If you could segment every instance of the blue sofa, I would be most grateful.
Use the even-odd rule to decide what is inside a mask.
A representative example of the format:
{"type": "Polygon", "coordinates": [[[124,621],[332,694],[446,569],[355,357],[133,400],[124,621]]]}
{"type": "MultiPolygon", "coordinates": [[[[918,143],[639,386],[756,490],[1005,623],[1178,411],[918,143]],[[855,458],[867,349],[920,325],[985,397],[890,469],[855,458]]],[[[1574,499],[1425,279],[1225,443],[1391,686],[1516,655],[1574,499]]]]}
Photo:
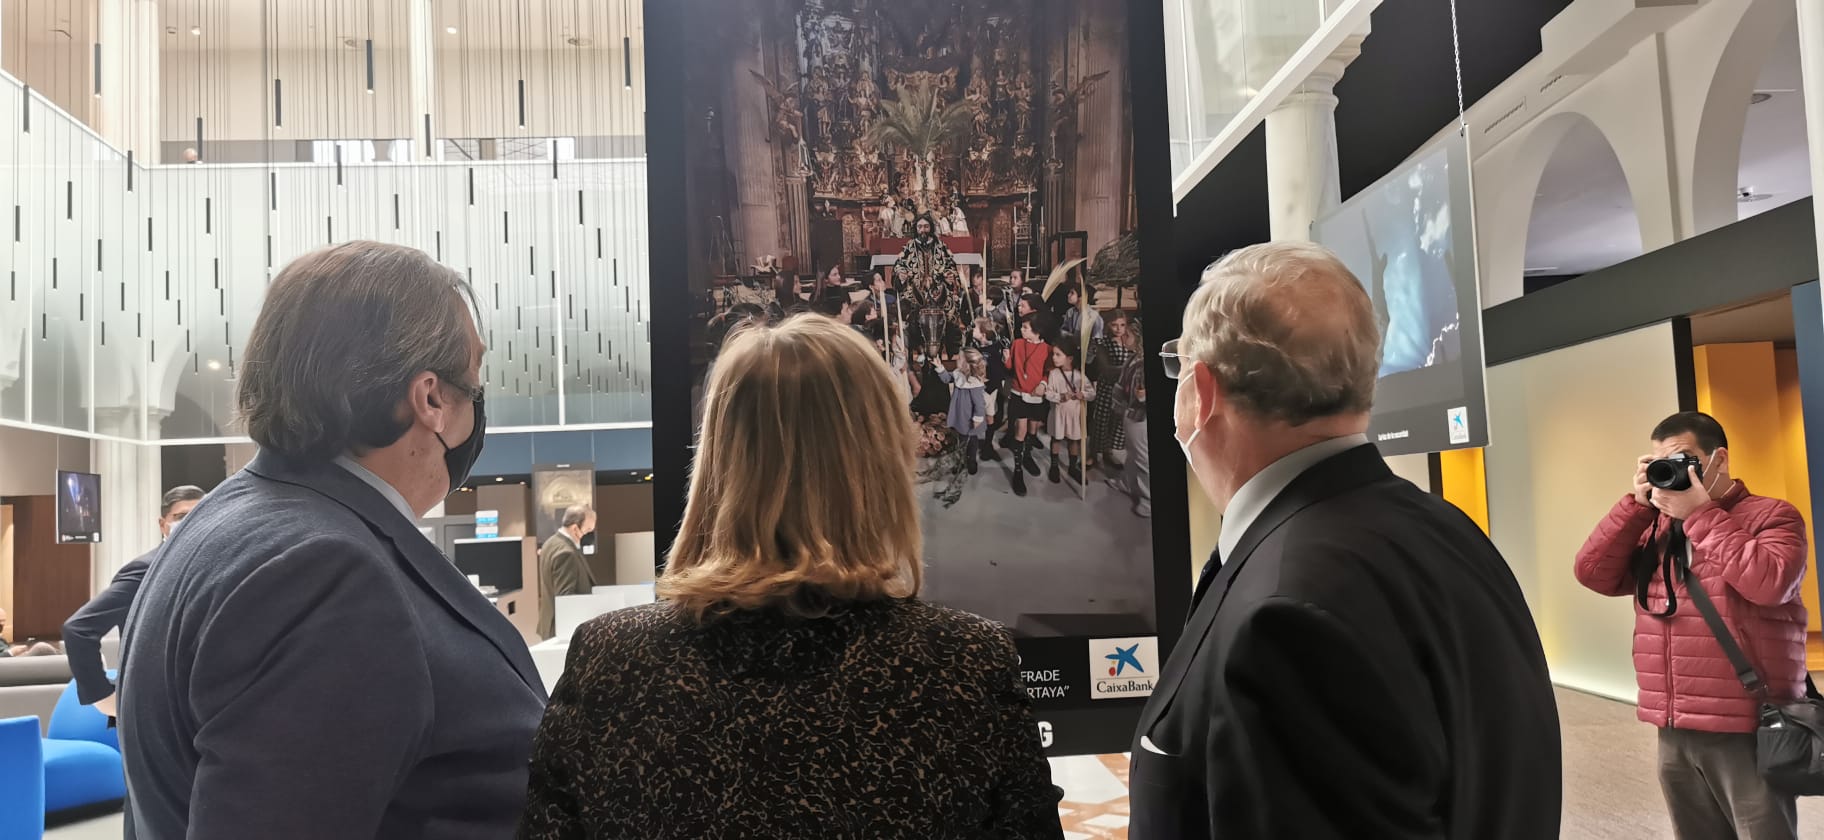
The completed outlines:
{"type": "Polygon", "coordinates": [[[4,791],[8,807],[0,809],[0,838],[11,840],[40,840],[44,827],[44,775],[38,719],[34,717],[18,717],[0,720],[0,791],[4,791]]]}
{"type": "Polygon", "coordinates": [[[0,839],[40,838],[48,815],[55,819],[61,812],[108,807],[124,800],[127,790],[116,731],[108,726],[107,716],[79,702],[73,681],[64,688],[42,739],[38,738],[39,722],[34,716],[0,720],[0,790],[7,791],[7,804],[24,803],[26,807],[0,809],[0,839]]]}
{"type": "Polygon", "coordinates": [[[70,809],[120,801],[125,798],[126,790],[122,759],[116,730],[108,726],[107,716],[79,702],[74,681],[65,686],[52,716],[42,747],[44,774],[45,811],[51,814],[70,809]]]}

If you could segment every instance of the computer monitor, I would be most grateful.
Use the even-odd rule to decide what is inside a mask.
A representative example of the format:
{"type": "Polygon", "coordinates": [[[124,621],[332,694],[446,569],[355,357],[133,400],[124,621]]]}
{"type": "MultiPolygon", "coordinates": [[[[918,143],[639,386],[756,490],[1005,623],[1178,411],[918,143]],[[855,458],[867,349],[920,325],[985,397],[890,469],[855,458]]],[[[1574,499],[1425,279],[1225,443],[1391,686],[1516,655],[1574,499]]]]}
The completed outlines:
{"type": "Polygon", "coordinates": [[[523,540],[517,536],[494,539],[459,539],[454,542],[454,563],[464,576],[477,576],[481,585],[495,587],[501,594],[521,589],[525,586],[523,570],[523,540]]]}
{"type": "Polygon", "coordinates": [[[56,518],[57,540],[60,544],[93,544],[102,542],[100,478],[95,474],[60,470],[57,474],[57,495],[56,518]]]}

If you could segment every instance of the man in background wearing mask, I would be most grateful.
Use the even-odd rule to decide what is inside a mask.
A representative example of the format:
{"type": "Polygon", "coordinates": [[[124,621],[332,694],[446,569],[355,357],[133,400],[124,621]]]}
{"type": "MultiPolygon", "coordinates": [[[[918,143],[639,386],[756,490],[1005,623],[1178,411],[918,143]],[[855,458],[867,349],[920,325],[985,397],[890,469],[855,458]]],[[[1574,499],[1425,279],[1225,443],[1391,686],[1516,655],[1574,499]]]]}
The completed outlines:
{"type": "Polygon", "coordinates": [[[124,633],[119,724],[130,795],[128,818],[137,840],[189,840],[428,837],[481,840],[511,836],[523,806],[531,744],[546,696],[522,636],[417,528],[416,521],[464,482],[481,449],[486,424],[480,370],[485,347],[477,332],[473,295],[461,275],[411,248],[359,240],[310,253],[291,263],[273,280],[244,351],[237,396],[238,410],[260,452],[246,468],[221,484],[167,541],[146,577],[124,633]]]}
{"type": "MultiPolygon", "coordinates": [[[[107,586],[67,620],[63,626],[63,641],[80,702],[112,717],[117,714],[115,687],[107,675],[100,642],[107,633],[125,624],[129,609],[141,586],[150,562],[157,552],[156,548],[122,566],[107,586]]],[[[205,495],[200,487],[185,485],[171,488],[162,496],[160,516],[157,522],[163,542],[205,495]]]]}
{"type": "Polygon", "coordinates": [[[555,599],[560,596],[589,594],[595,585],[592,572],[582,549],[585,537],[595,531],[597,514],[587,505],[573,505],[564,512],[559,531],[545,542],[539,554],[540,611],[537,634],[542,638],[549,639],[555,634],[555,599]]]}
{"type": "Polygon", "coordinates": [[[1738,837],[1743,840],[1796,839],[1796,799],[1771,789],[1756,769],[1757,700],[1749,695],[1681,582],[1668,591],[1665,571],[1682,568],[1689,548],[1689,565],[1767,687],[1770,699],[1779,704],[1792,703],[1805,692],[1807,614],[1799,593],[1807,562],[1806,524],[1796,508],[1787,502],[1755,495],[1731,476],[1727,437],[1721,424],[1706,414],[1685,411],[1665,419],[1652,433],[1652,454],[1639,457],[1630,490],[1598,525],[1575,560],[1575,576],[1583,585],[1603,595],[1635,597],[1636,622],[1632,645],[1638,684],[1638,718],[1659,728],[1659,777],[1676,835],[1683,840],[1738,837]],[[1660,459],[1684,457],[1689,484],[1681,490],[1655,488],[1647,479],[1648,464],[1660,459]]]}
{"type": "Polygon", "coordinates": [[[1139,840],[1218,838],[1448,838],[1494,840],[1557,837],[1561,806],[1559,727],[1543,650],[1521,591],[1500,554],[1470,519],[1448,503],[1394,476],[1366,437],[1381,348],[1372,305],[1360,282],[1328,251],[1308,243],[1272,243],[1236,251],[1208,269],[1185,309],[1182,338],[1164,347],[1165,374],[1176,379],[1175,434],[1200,485],[1224,515],[1219,544],[1196,587],[1191,616],[1144,709],[1132,754],[1132,839],[1139,840]]]}

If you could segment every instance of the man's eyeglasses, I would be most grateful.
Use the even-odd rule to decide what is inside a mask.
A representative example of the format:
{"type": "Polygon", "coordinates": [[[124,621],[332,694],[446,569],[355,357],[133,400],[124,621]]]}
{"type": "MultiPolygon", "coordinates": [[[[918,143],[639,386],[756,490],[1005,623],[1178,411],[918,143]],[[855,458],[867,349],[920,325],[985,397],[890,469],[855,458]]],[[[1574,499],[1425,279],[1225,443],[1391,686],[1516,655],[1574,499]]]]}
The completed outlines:
{"type": "Polygon", "coordinates": [[[1183,361],[1186,357],[1178,352],[1179,348],[1179,339],[1173,339],[1164,343],[1159,354],[1162,360],[1166,376],[1171,379],[1176,380],[1182,376],[1183,361]]]}
{"type": "Polygon", "coordinates": [[[485,386],[481,385],[469,386],[461,384],[460,380],[454,376],[438,374],[446,385],[468,397],[473,402],[481,402],[485,396],[485,386]]]}

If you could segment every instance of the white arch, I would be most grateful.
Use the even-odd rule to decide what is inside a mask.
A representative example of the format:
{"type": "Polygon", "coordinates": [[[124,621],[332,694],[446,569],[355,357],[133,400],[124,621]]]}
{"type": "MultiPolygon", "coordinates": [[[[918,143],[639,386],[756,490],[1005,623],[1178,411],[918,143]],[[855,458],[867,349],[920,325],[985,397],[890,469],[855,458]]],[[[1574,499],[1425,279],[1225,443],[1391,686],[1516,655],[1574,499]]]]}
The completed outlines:
{"type": "Polygon", "coordinates": [[[1503,143],[1501,154],[1477,161],[1476,172],[1478,246],[1484,307],[1521,297],[1529,230],[1539,186],[1547,168],[1572,130],[1583,124],[1599,133],[1621,164],[1640,226],[1643,245],[1649,241],[1648,219],[1639,210],[1640,185],[1611,134],[1600,121],[1576,110],[1566,109],[1540,119],[1503,143]]]}
{"type": "Polygon", "coordinates": [[[1736,198],[1742,143],[1753,89],[1782,32],[1795,24],[1796,5],[1788,0],[1752,0],[1745,7],[1720,54],[1703,101],[1685,181],[1691,212],[1691,236],[1704,233],[1737,221],[1738,213],[1736,198]]]}

